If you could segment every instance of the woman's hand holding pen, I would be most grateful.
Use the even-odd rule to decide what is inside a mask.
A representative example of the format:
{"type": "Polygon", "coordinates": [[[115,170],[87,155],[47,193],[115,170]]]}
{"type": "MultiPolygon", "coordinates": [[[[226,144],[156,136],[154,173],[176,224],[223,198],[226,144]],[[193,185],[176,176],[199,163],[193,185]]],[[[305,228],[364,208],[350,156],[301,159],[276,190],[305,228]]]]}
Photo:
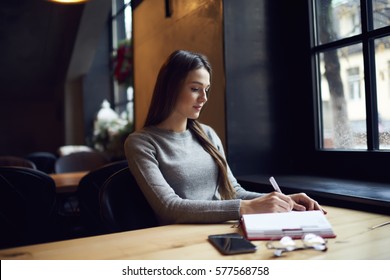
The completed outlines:
{"type": "Polygon", "coordinates": [[[294,207],[296,204],[290,197],[278,192],[273,192],[263,196],[249,200],[241,200],[240,213],[241,214],[269,213],[276,212],[288,212],[294,209],[294,207]]]}
{"type": "MultiPolygon", "coordinates": [[[[304,193],[300,193],[291,195],[289,196],[294,200],[294,205],[293,209],[297,211],[314,210],[321,210],[324,214],[328,213],[318,204],[318,202],[314,200],[309,197],[304,193]]],[[[276,192],[282,193],[282,192],[278,184],[272,175],[269,179],[270,182],[276,192]]]]}
{"type": "Polygon", "coordinates": [[[316,210],[322,210],[326,215],[326,211],[314,200],[309,197],[304,193],[300,193],[289,195],[285,195],[276,191],[254,199],[241,201],[240,212],[241,215],[246,214],[264,213],[283,212],[288,212],[293,210],[297,211],[316,210]]]}
{"type": "Polygon", "coordinates": [[[270,193],[260,197],[250,200],[242,200],[240,207],[240,214],[268,213],[277,212],[288,212],[293,210],[297,211],[316,210],[322,210],[324,214],[328,213],[318,204],[318,202],[312,199],[304,193],[300,193],[289,195],[284,195],[281,191],[279,186],[273,177],[271,177],[270,181],[275,190],[275,192],[270,193]]]}

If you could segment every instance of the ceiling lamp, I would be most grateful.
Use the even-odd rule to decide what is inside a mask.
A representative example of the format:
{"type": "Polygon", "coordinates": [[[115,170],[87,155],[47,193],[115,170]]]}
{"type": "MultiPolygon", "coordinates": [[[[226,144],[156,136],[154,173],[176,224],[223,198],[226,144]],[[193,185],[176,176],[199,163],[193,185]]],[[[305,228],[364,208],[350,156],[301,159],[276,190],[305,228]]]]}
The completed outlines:
{"type": "Polygon", "coordinates": [[[49,0],[47,1],[53,2],[65,4],[71,4],[84,3],[88,1],[89,0],[49,0]]]}

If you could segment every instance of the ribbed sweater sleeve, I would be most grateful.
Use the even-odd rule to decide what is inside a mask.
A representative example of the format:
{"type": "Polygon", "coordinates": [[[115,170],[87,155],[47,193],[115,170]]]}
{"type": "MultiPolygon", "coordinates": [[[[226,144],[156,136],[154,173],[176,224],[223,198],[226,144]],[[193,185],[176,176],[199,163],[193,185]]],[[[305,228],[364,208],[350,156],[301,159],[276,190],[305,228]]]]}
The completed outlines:
{"type": "MultiPolygon", "coordinates": [[[[161,224],[184,223],[216,223],[239,219],[240,199],[247,199],[257,197],[262,194],[246,191],[239,185],[229,169],[229,177],[237,193],[237,199],[227,200],[220,200],[217,187],[218,169],[212,158],[202,147],[189,130],[179,133],[159,129],[155,127],[148,127],[129,135],[125,142],[125,151],[129,167],[142,191],[156,214],[161,224]]],[[[217,135],[210,127],[203,125],[204,130],[223,155],[224,154],[221,142],[217,135]]]]}

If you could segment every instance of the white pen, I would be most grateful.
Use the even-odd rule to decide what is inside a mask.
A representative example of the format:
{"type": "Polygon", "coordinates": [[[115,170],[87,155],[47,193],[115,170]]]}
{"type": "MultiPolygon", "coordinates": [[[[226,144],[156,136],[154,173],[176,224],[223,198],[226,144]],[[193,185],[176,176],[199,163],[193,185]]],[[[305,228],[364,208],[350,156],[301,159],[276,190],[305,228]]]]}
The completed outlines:
{"type": "MultiPolygon", "coordinates": [[[[274,178],[274,177],[271,176],[269,179],[269,180],[275,191],[280,192],[278,193],[282,193],[282,192],[279,186],[274,178]]],[[[372,229],[383,226],[390,223],[390,220],[389,222],[382,224],[379,225],[371,228],[372,229]]],[[[325,211],[321,206],[320,209],[325,215],[327,213],[326,209],[325,211]]]]}
{"type": "Polygon", "coordinates": [[[282,193],[282,192],[279,186],[274,178],[274,177],[271,176],[269,179],[269,180],[275,191],[278,191],[276,192],[282,193]]]}

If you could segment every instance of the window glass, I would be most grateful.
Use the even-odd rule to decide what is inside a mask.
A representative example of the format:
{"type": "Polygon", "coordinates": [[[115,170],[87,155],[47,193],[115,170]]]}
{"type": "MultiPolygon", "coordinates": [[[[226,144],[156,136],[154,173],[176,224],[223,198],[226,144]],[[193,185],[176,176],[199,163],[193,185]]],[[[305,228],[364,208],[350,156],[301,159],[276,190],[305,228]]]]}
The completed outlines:
{"type": "MultiPolygon", "coordinates": [[[[112,42],[113,56],[115,61],[114,68],[118,66],[118,62],[120,66],[126,77],[123,77],[114,79],[114,106],[115,110],[122,118],[126,118],[129,122],[133,122],[134,118],[133,109],[133,89],[132,80],[132,74],[133,76],[132,67],[133,63],[131,43],[132,35],[132,17],[131,0],[112,0],[112,20],[111,24],[112,36],[112,42]],[[124,57],[118,55],[120,48],[122,54],[123,50],[125,53],[124,57]],[[127,70],[126,65],[130,65],[129,71],[127,70]]],[[[113,69],[114,74],[118,69],[113,69]]]]}
{"type": "Polygon", "coordinates": [[[322,148],[329,149],[367,149],[366,111],[364,85],[364,71],[362,49],[362,44],[356,44],[350,46],[324,51],[319,54],[320,80],[320,97],[322,109],[321,111],[322,129],[322,148]]]}
{"type": "Polygon", "coordinates": [[[390,149],[390,36],[386,36],[375,40],[375,53],[376,75],[377,101],[378,99],[378,115],[379,137],[379,141],[380,149],[390,149]]]}
{"type": "Polygon", "coordinates": [[[373,11],[374,27],[375,29],[388,26],[390,25],[390,0],[373,0],[373,11]]]}
{"type": "Polygon", "coordinates": [[[318,45],[327,43],[355,35],[360,34],[361,30],[360,0],[315,0],[316,22],[317,37],[316,44],[318,45]]]}
{"type": "Polygon", "coordinates": [[[373,151],[390,149],[390,30],[390,0],[312,0],[313,6],[313,39],[315,43],[312,47],[315,68],[318,102],[318,125],[317,129],[320,149],[348,150],[368,150],[373,151]]]}
{"type": "Polygon", "coordinates": [[[114,17],[118,14],[122,13],[122,12],[125,7],[125,5],[131,0],[112,0],[112,16],[114,17]]]}

